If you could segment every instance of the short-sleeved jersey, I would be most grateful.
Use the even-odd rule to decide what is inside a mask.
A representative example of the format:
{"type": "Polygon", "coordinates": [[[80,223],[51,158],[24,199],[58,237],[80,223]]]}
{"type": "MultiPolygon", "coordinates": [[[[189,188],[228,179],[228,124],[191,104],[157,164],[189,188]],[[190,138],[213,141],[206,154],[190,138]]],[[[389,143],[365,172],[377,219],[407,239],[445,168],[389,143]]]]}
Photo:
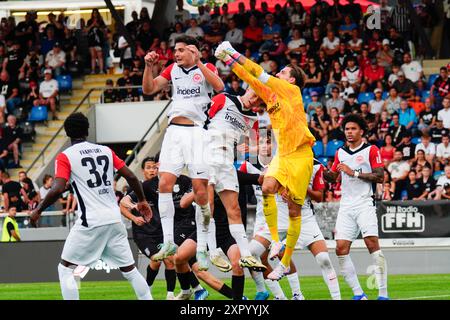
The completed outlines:
{"type": "MultiPolygon", "coordinates": [[[[318,160],[314,159],[313,170],[308,188],[317,191],[323,191],[325,188],[325,184],[323,176],[324,167],[318,160]]],[[[314,216],[313,206],[311,202],[311,198],[307,195],[305,199],[304,203],[302,207],[302,221],[304,222],[308,220],[314,216]]]]}
{"type": "MultiPolygon", "coordinates": [[[[372,173],[373,169],[383,167],[383,164],[379,150],[376,146],[363,143],[360,147],[355,150],[345,147],[340,148],[336,153],[333,165],[330,171],[337,172],[338,164],[342,163],[347,165],[350,169],[358,171],[360,173],[372,173]]],[[[342,191],[341,206],[357,206],[362,204],[367,201],[373,201],[375,186],[371,183],[355,177],[352,177],[344,173],[341,173],[342,182],[341,187],[342,191]]]]}
{"type": "MultiPolygon", "coordinates": [[[[283,201],[282,197],[277,193],[275,196],[278,213],[278,228],[286,231],[289,223],[289,212],[287,204],[283,201]]],[[[263,208],[262,187],[259,185],[252,185],[257,202],[256,211],[256,225],[260,224],[264,222],[265,224],[265,218],[263,208]]],[[[252,164],[247,161],[240,166],[239,170],[245,173],[260,174],[263,172],[252,164]]]]}
{"type": "Polygon", "coordinates": [[[63,178],[70,182],[72,186],[78,201],[77,220],[75,224],[84,226],[88,228],[120,222],[121,218],[120,210],[118,205],[113,187],[114,169],[119,170],[125,166],[125,163],[108,147],[84,141],[73,145],[65,150],[57,156],[55,163],[55,178],[63,178]]]}
{"type": "MultiPolygon", "coordinates": [[[[189,119],[199,125],[204,125],[203,124],[207,118],[206,114],[207,108],[211,100],[213,92],[213,88],[206,80],[202,72],[197,66],[188,69],[178,66],[175,62],[162,71],[161,76],[170,81],[172,81],[173,86],[172,95],[172,103],[168,112],[169,122],[175,117],[181,116],[189,119]]],[[[209,63],[204,65],[209,69],[217,74],[217,70],[215,66],[209,63]]]]}
{"type": "Polygon", "coordinates": [[[237,96],[226,94],[218,94],[212,98],[211,105],[208,113],[209,113],[210,122],[208,125],[208,130],[209,134],[215,137],[219,135],[223,139],[231,140],[232,143],[237,142],[242,135],[246,135],[250,129],[258,130],[257,115],[252,111],[245,108],[239,96],[237,96]]]}

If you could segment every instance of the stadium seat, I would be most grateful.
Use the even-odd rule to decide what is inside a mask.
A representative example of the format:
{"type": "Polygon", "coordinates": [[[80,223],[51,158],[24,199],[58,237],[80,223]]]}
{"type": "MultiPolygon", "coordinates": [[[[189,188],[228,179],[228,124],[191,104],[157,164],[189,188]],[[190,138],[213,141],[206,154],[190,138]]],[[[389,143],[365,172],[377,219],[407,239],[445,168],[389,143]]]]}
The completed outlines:
{"type": "Polygon", "coordinates": [[[382,99],[385,100],[388,98],[389,94],[389,92],[388,91],[384,91],[382,94],[382,99]]]}
{"type": "Polygon", "coordinates": [[[415,137],[411,139],[411,141],[412,143],[417,145],[417,144],[421,143],[421,138],[419,137],[415,137]]]}
{"type": "Polygon", "coordinates": [[[31,110],[28,119],[29,122],[36,122],[47,121],[48,117],[48,111],[46,106],[33,106],[31,110]]]}
{"type": "Polygon", "coordinates": [[[430,97],[430,91],[428,90],[424,91],[422,93],[421,101],[424,102],[425,102],[426,99],[430,97]]]}
{"type": "Polygon", "coordinates": [[[72,88],[72,79],[71,75],[60,75],[56,77],[57,83],[58,81],[59,92],[71,92],[72,88]]]}
{"type": "Polygon", "coordinates": [[[375,97],[374,93],[370,92],[363,92],[365,93],[360,93],[357,98],[359,104],[360,103],[368,103],[375,98],[375,97]]]}
{"type": "Polygon", "coordinates": [[[314,153],[315,157],[319,157],[324,155],[324,147],[322,141],[316,141],[312,148],[314,153]]]}
{"type": "Polygon", "coordinates": [[[309,104],[310,102],[311,104],[312,100],[311,96],[307,95],[304,95],[303,98],[303,102],[305,109],[306,109],[309,104]]]}
{"type": "Polygon", "coordinates": [[[325,155],[328,157],[334,157],[337,150],[344,145],[344,142],[339,140],[332,140],[327,143],[326,151],[325,155]]]}
{"type": "Polygon", "coordinates": [[[427,84],[428,89],[430,89],[434,82],[439,76],[439,74],[431,74],[429,77],[427,84]]]}

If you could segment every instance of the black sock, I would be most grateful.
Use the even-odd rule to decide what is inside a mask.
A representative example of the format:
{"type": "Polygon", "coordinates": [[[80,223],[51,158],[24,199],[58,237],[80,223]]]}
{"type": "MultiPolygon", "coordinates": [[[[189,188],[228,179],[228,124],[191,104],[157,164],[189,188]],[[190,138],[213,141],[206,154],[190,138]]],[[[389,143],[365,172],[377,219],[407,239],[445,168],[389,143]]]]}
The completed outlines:
{"type": "Polygon", "coordinates": [[[192,288],[194,288],[198,286],[200,284],[197,278],[193,272],[191,271],[189,272],[190,276],[190,284],[192,288]]]}
{"type": "Polygon", "coordinates": [[[155,279],[158,273],[159,269],[155,270],[153,270],[149,265],[147,268],[147,272],[146,281],[149,287],[153,285],[155,279]]]}
{"type": "Polygon", "coordinates": [[[218,291],[220,293],[224,296],[230,299],[233,299],[233,292],[231,288],[228,285],[224,284],[223,285],[218,291]]]}
{"type": "Polygon", "coordinates": [[[190,288],[190,276],[189,272],[185,272],[187,273],[177,273],[178,281],[179,279],[180,286],[182,290],[189,290],[190,288]]]}
{"type": "Polygon", "coordinates": [[[168,293],[169,292],[174,292],[176,284],[176,274],[175,270],[167,270],[166,268],[165,272],[165,276],[167,288],[168,293]]]}
{"type": "Polygon", "coordinates": [[[237,276],[233,275],[232,278],[232,286],[233,296],[233,300],[242,300],[242,298],[244,290],[245,277],[244,275],[240,276],[237,276]]]}

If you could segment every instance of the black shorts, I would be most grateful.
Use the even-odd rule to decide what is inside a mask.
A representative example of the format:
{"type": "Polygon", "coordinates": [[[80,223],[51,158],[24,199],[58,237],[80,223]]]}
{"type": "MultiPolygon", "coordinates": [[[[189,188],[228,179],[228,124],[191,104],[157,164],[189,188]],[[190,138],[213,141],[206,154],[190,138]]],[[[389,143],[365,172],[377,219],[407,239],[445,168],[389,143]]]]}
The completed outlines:
{"type": "Polygon", "coordinates": [[[159,252],[158,246],[161,242],[159,238],[155,238],[147,237],[146,238],[136,239],[134,240],[137,246],[142,253],[149,258],[153,255],[159,252]]]}
{"type": "Polygon", "coordinates": [[[228,236],[216,237],[217,245],[218,248],[221,248],[225,255],[227,255],[229,248],[236,243],[235,239],[230,235],[228,236]]]}
{"type": "Polygon", "coordinates": [[[174,240],[176,245],[180,246],[185,240],[190,239],[196,242],[197,241],[196,232],[196,226],[195,221],[188,219],[187,220],[183,220],[175,222],[174,233],[174,240]]]}

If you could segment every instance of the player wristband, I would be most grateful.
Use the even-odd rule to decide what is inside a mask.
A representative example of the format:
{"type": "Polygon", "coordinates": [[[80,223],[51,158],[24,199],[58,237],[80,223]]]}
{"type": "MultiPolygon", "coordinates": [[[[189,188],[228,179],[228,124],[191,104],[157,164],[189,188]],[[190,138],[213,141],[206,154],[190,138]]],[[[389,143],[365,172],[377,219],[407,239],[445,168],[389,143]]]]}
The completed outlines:
{"type": "Polygon", "coordinates": [[[232,63],[233,65],[236,61],[230,56],[228,56],[224,61],[224,63],[228,66],[232,66],[232,63]]]}
{"type": "Polygon", "coordinates": [[[360,174],[358,170],[357,172],[355,169],[354,173],[354,177],[357,178],[358,178],[360,174]]]}

